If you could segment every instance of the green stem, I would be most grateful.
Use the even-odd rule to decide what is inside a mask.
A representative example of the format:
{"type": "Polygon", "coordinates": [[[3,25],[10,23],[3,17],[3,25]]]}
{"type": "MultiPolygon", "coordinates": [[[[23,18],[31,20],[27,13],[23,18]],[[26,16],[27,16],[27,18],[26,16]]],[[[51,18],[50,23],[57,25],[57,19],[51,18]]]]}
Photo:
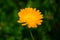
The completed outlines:
{"type": "Polygon", "coordinates": [[[34,38],[30,29],[30,33],[32,40],[34,40],[34,38]]]}

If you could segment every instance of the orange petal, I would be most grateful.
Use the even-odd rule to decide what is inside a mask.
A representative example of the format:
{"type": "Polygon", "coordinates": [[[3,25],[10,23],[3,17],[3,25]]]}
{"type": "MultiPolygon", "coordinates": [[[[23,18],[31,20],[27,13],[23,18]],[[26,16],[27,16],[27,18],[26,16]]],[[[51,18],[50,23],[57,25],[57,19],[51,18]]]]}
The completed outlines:
{"type": "Polygon", "coordinates": [[[25,23],[23,24],[21,25],[23,26],[28,25],[25,23]]]}

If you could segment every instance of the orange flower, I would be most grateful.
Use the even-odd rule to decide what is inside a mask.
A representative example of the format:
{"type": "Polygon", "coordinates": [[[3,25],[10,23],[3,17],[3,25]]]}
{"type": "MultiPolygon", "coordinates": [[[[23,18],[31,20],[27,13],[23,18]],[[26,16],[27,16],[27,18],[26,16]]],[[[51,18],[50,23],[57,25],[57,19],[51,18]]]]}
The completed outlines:
{"type": "Polygon", "coordinates": [[[28,25],[28,28],[36,28],[38,26],[36,25],[41,25],[42,20],[43,16],[41,13],[42,12],[38,12],[40,11],[35,9],[37,8],[32,9],[34,8],[24,8],[26,9],[21,9],[21,12],[20,10],[18,14],[19,18],[18,22],[21,23],[22,22],[23,23],[22,26],[28,25]]]}

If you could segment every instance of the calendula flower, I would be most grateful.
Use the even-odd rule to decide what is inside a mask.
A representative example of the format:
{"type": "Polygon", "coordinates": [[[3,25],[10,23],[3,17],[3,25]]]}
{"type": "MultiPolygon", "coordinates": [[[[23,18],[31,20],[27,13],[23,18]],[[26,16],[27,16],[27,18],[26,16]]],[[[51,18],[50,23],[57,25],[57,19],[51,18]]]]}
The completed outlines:
{"type": "Polygon", "coordinates": [[[36,25],[41,25],[43,16],[41,13],[42,12],[38,12],[40,11],[35,9],[37,8],[32,9],[34,8],[24,8],[26,9],[21,9],[18,14],[19,18],[18,22],[21,23],[23,23],[22,26],[28,25],[28,28],[36,28],[38,26],[36,25]]]}

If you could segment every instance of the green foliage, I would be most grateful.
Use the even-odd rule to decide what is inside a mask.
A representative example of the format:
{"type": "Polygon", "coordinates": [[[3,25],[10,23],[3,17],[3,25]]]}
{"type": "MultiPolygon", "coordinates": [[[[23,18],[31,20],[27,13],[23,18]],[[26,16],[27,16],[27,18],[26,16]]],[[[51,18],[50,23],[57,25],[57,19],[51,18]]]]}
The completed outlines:
{"type": "Polygon", "coordinates": [[[59,24],[60,24],[58,19],[60,16],[59,17],[60,9],[60,5],[59,7],[60,2],[57,0],[57,3],[56,0],[0,0],[0,40],[33,40],[32,38],[33,36],[34,40],[58,40],[60,39],[59,36],[59,32],[60,34],[59,30],[60,30],[59,24]],[[44,16],[42,25],[39,26],[38,24],[38,28],[33,29],[28,29],[27,26],[22,27],[20,23],[17,22],[18,18],[18,13],[20,10],[21,9],[26,7],[30,7],[29,6],[33,8],[36,8],[41,11],[44,16]],[[31,33],[30,35],[30,32],[30,31],[28,30],[31,30],[31,33]],[[33,34],[32,35],[31,37],[31,34],[33,34]],[[56,24],[56,25],[55,26],[55,24],[56,24]],[[58,34],[58,35],[57,36],[57,34],[58,34]]]}

